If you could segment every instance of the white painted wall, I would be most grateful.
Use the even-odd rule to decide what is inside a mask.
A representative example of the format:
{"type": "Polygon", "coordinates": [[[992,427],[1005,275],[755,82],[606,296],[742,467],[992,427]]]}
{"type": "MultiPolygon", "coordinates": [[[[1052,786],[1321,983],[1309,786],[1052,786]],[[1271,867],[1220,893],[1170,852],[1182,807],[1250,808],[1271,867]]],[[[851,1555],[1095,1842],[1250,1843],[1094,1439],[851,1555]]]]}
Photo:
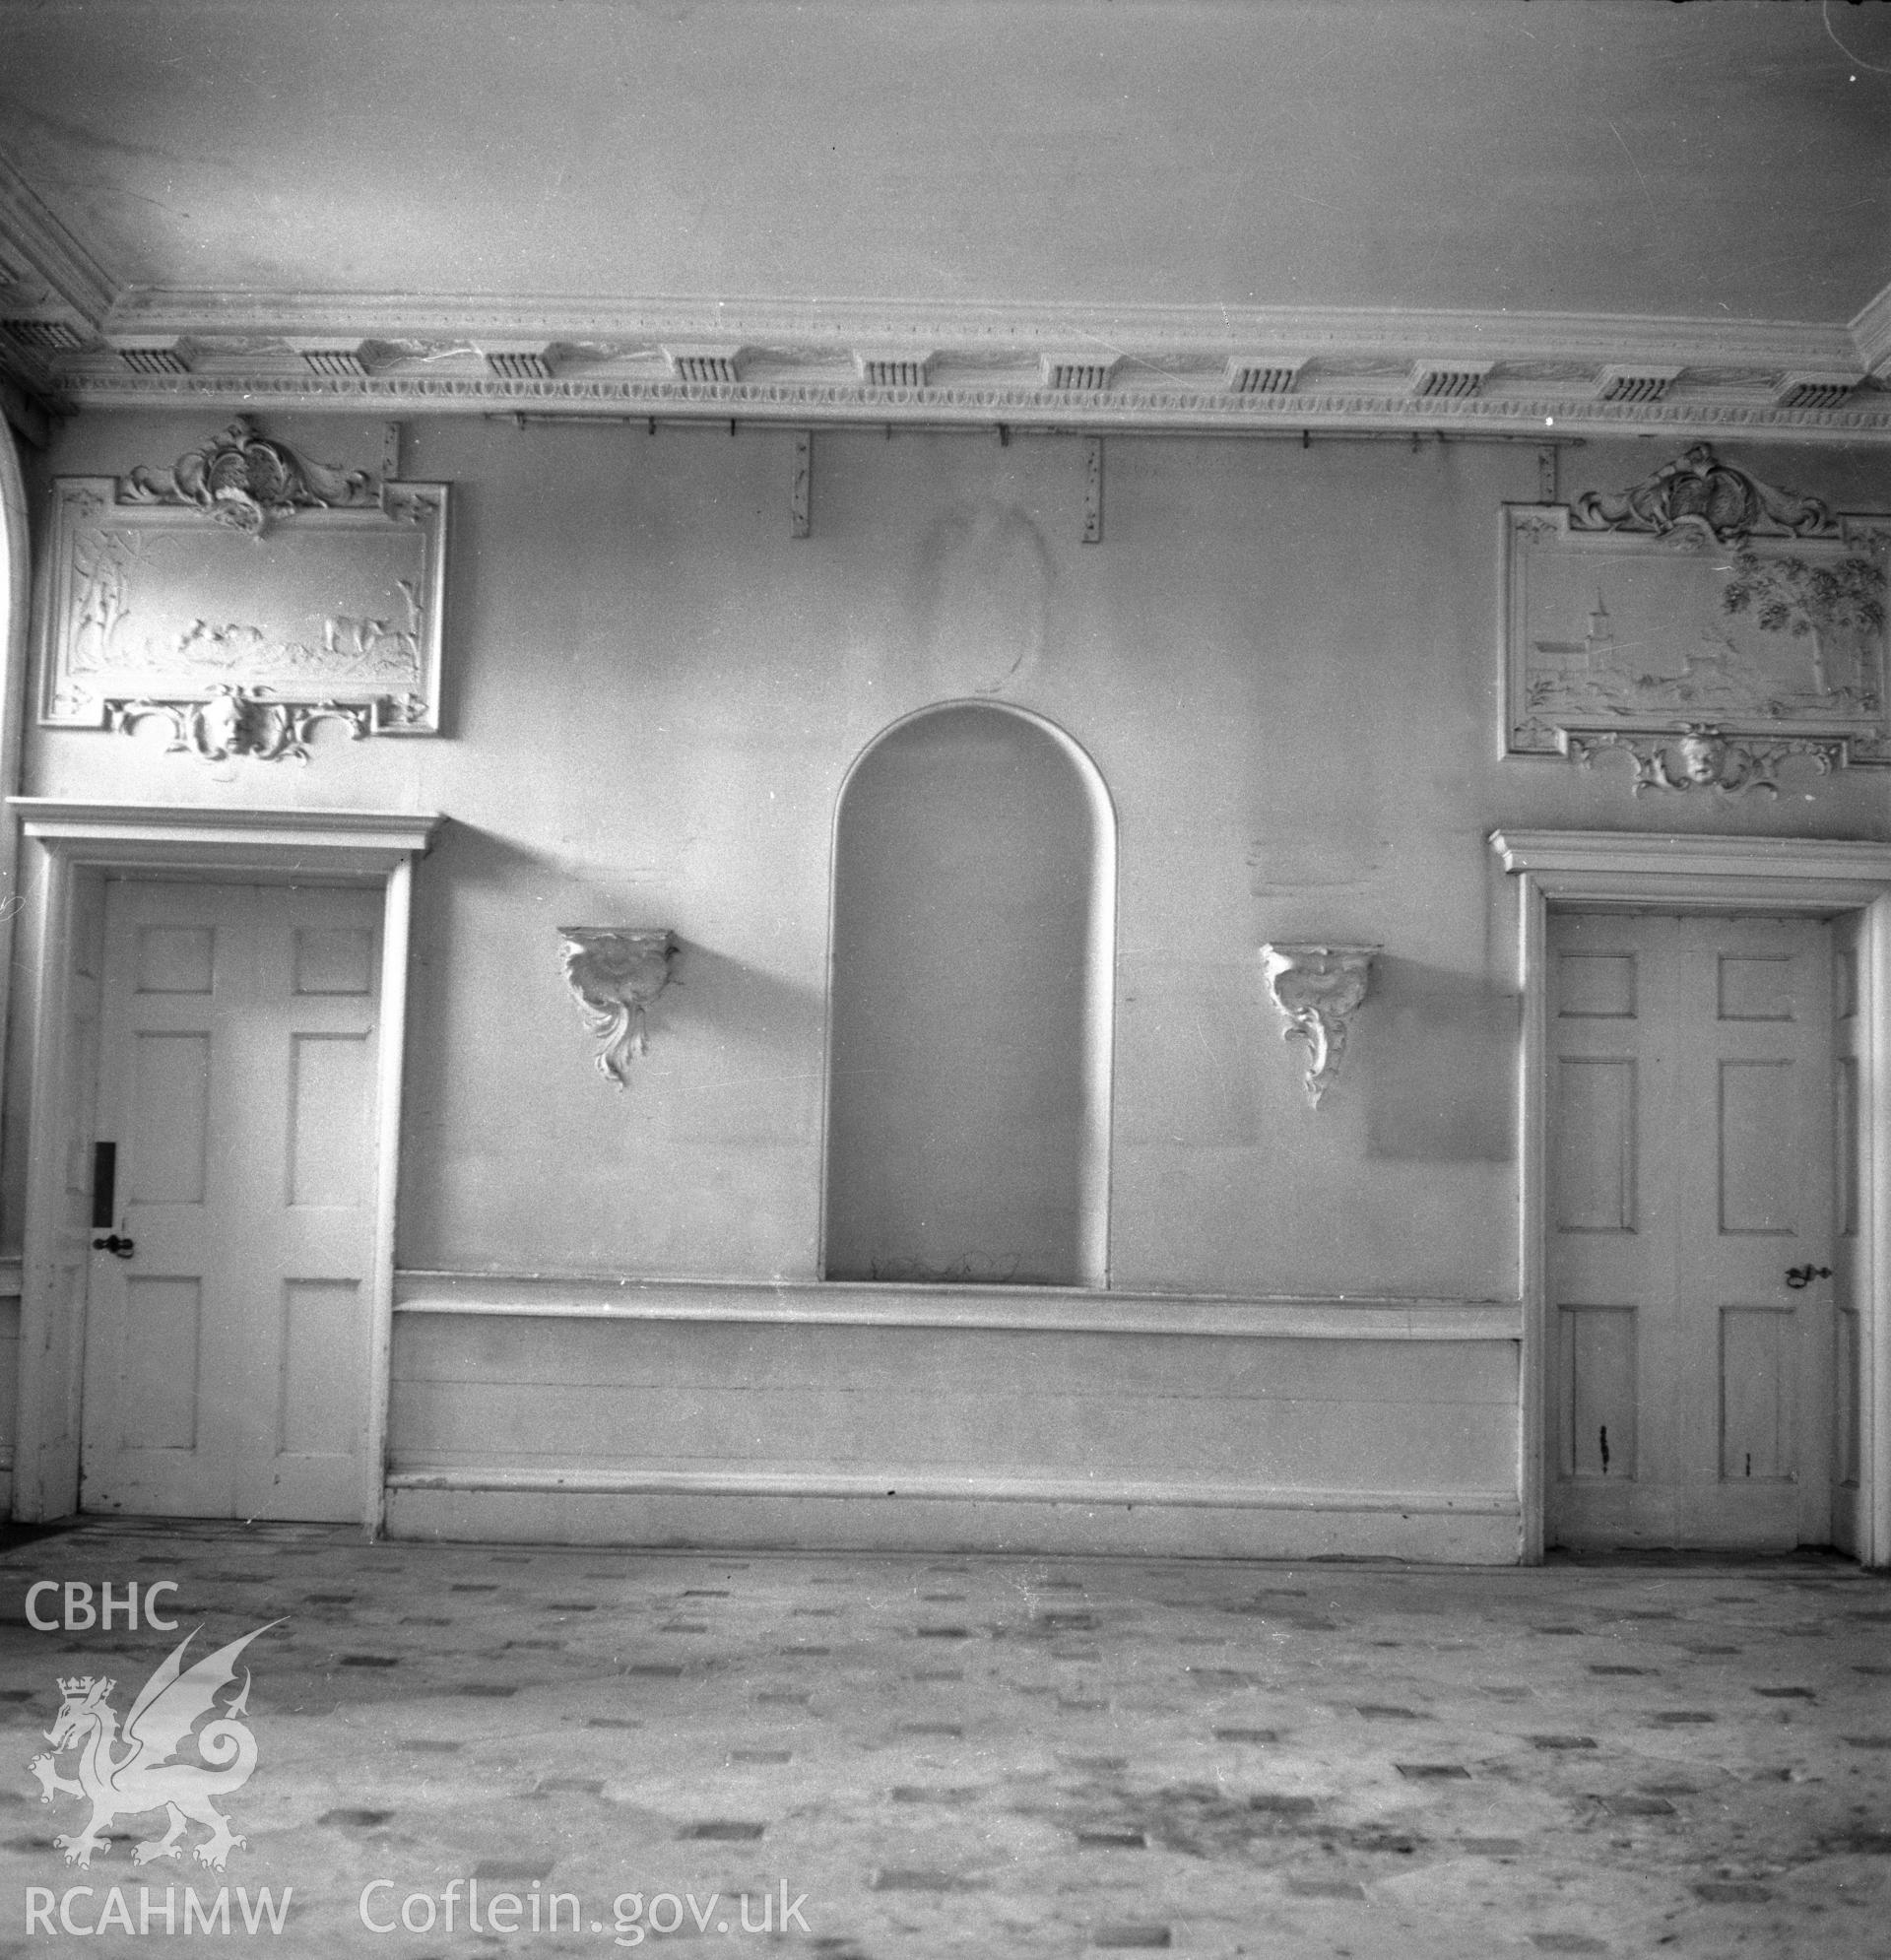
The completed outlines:
{"type": "MultiPolygon", "coordinates": [[[[1112,1285],[1136,1295],[1516,1298],[1514,901],[1483,841],[1497,824],[1891,838],[1886,779],[1875,771],[1791,777],[1781,800],[1630,796],[1626,767],[1500,758],[1498,506],[1538,496],[1532,445],[1128,438],[1110,442],[1105,543],[1081,547],[1082,448],[1074,440],[820,432],[815,444],[815,536],[790,537],[788,433],[505,426],[467,419],[410,427],[408,474],[454,484],[446,740],[321,744],[307,768],[245,761],[215,770],[141,739],[33,731],[25,785],[34,795],[443,810],[452,825],[418,873],[399,1249],[406,1270],[800,1284],[817,1280],[832,823],[845,773],[876,734],[930,703],[983,697],[1044,715],[1095,759],[1117,814],[1118,881],[1109,1244],[1112,1285]],[[669,925],[685,947],[627,1093],[603,1083],[557,969],[556,925],[669,925]],[[1385,947],[1337,1084],[1313,1112],[1260,985],[1256,947],[1270,938],[1375,942],[1385,947]]],[[[1446,1363],[1329,1339],[1293,1361],[1312,1426],[1223,1425],[1228,1473],[1256,1489],[1324,1488],[1332,1435],[1351,1438],[1363,1489],[1425,1489],[1446,1363]]],[[[399,1337],[393,1423],[401,1462],[486,1446],[489,1399],[439,1391],[463,1348],[399,1337]]],[[[65,429],[52,467],[71,475],[166,462],[213,431],[200,417],[84,418],[65,429]]],[[[1880,466],[1843,452],[1755,450],[1730,459],[1846,508],[1889,502],[1880,466]]],[[[494,1378],[538,1381],[570,1365],[570,1341],[528,1320],[480,1338],[494,1378]]],[[[1562,492],[1622,488],[1672,453],[1646,441],[1566,451],[1562,492]]],[[[327,460],[373,466],[380,430],[359,421],[281,418],[265,427],[327,460]]],[[[1515,1405],[1467,1445],[1463,1487],[1516,1498],[1515,1405]]],[[[710,1337],[673,1361],[704,1394],[745,1392],[728,1350],[710,1337]]],[[[1103,1426],[1044,1437],[1042,1472],[1112,1461],[1103,1426]]],[[[940,1458],[969,1475],[992,1437],[964,1397],[940,1458]]],[[[616,1420],[618,1461],[654,1461],[630,1405],[591,1401],[583,1421],[616,1420]]],[[[9,1112],[4,1227],[18,1242],[19,1100],[9,1112]]],[[[823,1346],[820,1368],[884,1382],[895,1362],[823,1346]]],[[[1095,1382],[1138,1376],[1142,1349],[1070,1360],[1095,1382]]],[[[1193,1344],[1197,1397],[1224,1372],[1212,1343],[1193,1344]]],[[[1116,1470],[1161,1473],[1159,1427],[1116,1470]]],[[[644,1337],[619,1327],[612,1367],[645,1364],[644,1337]]],[[[833,1435],[801,1448],[803,1469],[846,1457],[833,1435]]],[[[1462,1363],[1486,1388],[1503,1370],[1483,1351],[1462,1363]]],[[[1194,1477],[1178,1423],[1170,1481],[1194,1477]]],[[[959,1381],[947,1342],[925,1366],[959,1381]]],[[[754,1428],[742,1463],[770,1457],[754,1428]]]]}

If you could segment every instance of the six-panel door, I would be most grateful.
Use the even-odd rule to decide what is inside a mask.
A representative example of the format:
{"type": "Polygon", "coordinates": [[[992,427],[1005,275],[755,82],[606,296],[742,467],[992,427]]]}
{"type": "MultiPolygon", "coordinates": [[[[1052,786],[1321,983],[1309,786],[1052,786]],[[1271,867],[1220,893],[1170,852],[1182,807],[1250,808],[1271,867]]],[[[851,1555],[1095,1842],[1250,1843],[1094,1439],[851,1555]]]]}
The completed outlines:
{"type": "Polygon", "coordinates": [[[1813,919],[1552,913],[1549,924],[1551,1036],[1547,1541],[1551,1543],[1783,1546],[1830,1542],[1833,1316],[1833,1069],[1828,927],[1813,919]]]}
{"type": "Polygon", "coordinates": [[[366,1405],[369,1275],[372,1242],[379,894],[353,890],[117,880],[108,885],[97,1137],[116,1144],[114,1229],[120,1247],[92,1252],[83,1425],[82,1504],[88,1509],[182,1516],[342,1520],[358,1515],[366,1405]]]}

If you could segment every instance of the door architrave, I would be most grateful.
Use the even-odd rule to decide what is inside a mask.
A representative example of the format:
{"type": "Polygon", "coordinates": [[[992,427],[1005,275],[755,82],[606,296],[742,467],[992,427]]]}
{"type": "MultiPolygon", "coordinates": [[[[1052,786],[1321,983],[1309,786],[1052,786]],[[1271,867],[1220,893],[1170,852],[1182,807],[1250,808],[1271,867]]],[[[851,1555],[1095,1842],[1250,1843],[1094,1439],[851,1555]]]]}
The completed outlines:
{"type": "Polygon", "coordinates": [[[41,1521],[73,1514],[79,1502],[79,1410],[84,1365],[84,1313],[59,1322],[53,1275],[65,1165],[66,1097],[91,1087],[74,1082],[68,1046],[77,951],[75,899],[109,877],[379,887],[383,894],[375,1123],[376,1154],[367,1403],[362,1412],[360,1523],[371,1537],[382,1524],[405,1017],[414,860],[427,850],[444,819],[432,814],[193,808],[9,797],[24,842],[37,862],[27,866],[33,952],[28,1033],[28,1184],[20,1324],[20,1367],[14,1511],[21,1520],[41,1521]]]}
{"type": "Polygon", "coordinates": [[[1496,830],[1489,843],[1520,889],[1519,975],[1523,1012],[1519,1119],[1519,1254],[1524,1307],[1519,1469],[1526,1562],[1540,1562],[1544,1549],[1544,1370],[1547,1364],[1547,1181],[1548,1057],[1546,932],[1548,910],[1609,905],[1667,911],[1793,913],[1826,917],[1854,911],[1863,915],[1858,1008],[1864,1043],[1860,1074],[1861,1119],[1859,1326],[1860,1562],[1891,1566],[1891,844],[1853,839],[1650,835],[1624,832],[1496,830]]]}

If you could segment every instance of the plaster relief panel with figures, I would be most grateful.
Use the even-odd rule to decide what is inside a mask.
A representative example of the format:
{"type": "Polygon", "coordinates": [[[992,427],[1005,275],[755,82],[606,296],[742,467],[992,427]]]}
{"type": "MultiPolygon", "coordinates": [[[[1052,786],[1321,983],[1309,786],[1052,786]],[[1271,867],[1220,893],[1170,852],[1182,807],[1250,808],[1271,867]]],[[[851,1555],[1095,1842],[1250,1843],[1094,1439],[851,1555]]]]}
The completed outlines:
{"type": "Polygon", "coordinates": [[[1891,516],[1834,512],[1821,501],[1765,484],[1698,445],[1618,495],[1590,491],[1570,505],[1505,506],[1506,753],[1564,756],[1589,764],[1619,749],[1631,759],[1635,792],[1711,789],[1723,795],[1777,791],[1779,770],[1891,762],[1891,729],[1886,710],[1886,594],[1891,516]]]}
{"type": "Polygon", "coordinates": [[[438,733],[447,487],[384,481],[308,462],[241,421],[166,468],[140,467],[123,478],[70,478],[56,481],[39,612],[40,723],[47,726],[130,731],[153,719],[171,733],[170,747],[218,761],[235,753],[263,760],[305,757],[304,736],[325,719],[346,724],[354,736],[438,733]]]}

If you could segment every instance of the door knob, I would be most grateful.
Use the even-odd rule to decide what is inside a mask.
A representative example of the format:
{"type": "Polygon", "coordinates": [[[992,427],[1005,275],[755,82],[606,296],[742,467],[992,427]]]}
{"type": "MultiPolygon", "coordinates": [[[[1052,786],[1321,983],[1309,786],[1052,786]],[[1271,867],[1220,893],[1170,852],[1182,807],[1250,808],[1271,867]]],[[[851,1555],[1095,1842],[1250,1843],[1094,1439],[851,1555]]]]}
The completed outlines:
{"type": "Polygon", "coordinates": [[[1832,1277],[1832,1268],[1808,1265],[1789,1269],[1785,1276],[1787,1287],[1796,1290],[1804,1289],[1816,1278],[1832,1277]]]}
{"type": "Polygon", "coordinates": [[[135,1242],[127,1237],[122,1237],[114,1233],[92,1241],[93,1249],[107,1252],[121,1259],[130,1259],[135,1251],[135,1242]]]}

